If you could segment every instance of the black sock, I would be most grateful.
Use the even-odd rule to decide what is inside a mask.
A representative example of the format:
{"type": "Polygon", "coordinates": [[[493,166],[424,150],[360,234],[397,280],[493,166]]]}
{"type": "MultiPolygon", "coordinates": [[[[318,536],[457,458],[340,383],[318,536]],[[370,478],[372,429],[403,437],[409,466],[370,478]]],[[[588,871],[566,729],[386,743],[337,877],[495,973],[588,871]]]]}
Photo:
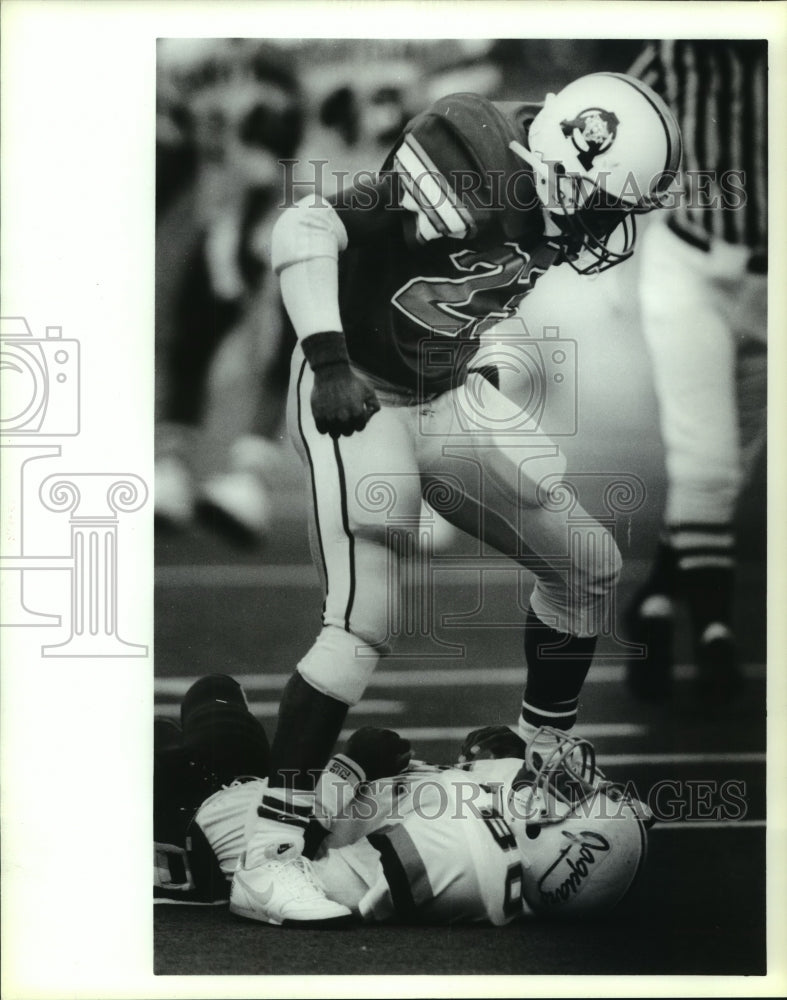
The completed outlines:
{"type": "Polygon", "coordinates": [[[271,749],[269,786],[273,788],[287,785],[307,791],[314,789],[317,776],[329,759],[340,734],[348,709],[345,703],[322,693],[313,687],[296,670],[285,687],[280,704],[276,732],[271,749]]]}
{"type": "Polygon", "coordinates": [[[733,523],[686,522],[670,527],[670,539],[676,556],[678,594],[688,607],[695,639],[699,639],[710,624],[720,624],[732,628],[735,563],[735,532],[733,523]]]}
{"type": "Polygon", "coordinates": [[[639,602],[652,595],[664,595],[670,597],[675,595],[677,584],[677,568],[676,555],[674,550],[666,538],[662,538],[658,543],[652,567],[648,578],[641,590],[638,598],[639,602]]]}
{"type": "Polygon", "coordinates": [[[721,566],[699,566],[680,572],[681,592],[688,606],[694,636],[699,640],[710,624],[721,624],[732,629],[734,574],[733,568],[721,566]]]}
{"type": "Polygon", "coordinates": [[[562,729],[570,729],[576,721],[579,696],[594,655],[597,637],[580,638],[559,632],[541,622],[530,608],[526,622],[524,640],[527,676],[522,707],[522,720],[532,726],[547,725],[562,729]]]}

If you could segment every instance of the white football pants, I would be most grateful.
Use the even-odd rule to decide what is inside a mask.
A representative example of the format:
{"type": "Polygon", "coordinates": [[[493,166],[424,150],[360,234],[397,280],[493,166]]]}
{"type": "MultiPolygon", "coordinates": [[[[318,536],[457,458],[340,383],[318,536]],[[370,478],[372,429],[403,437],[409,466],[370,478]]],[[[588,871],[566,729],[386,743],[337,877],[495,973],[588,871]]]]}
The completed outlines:
{"type": "Polygon", "coordinates": [[[643,234],[640,252],[640,288],[644,336],[652,359],[654,383],[658,399],[668,478],[666,523],[731,524],[738,495],[765,443],[766,405],[767,277],[747,272],[749,250],[715,241],[708,252],[694,247],[669,230],[662,220],[654,220],[643,234]]]}
{"type": "Polygon", "coordinates": [[[620,556],[611,534],[575,504],[566,504],[559,490],[566,463],[557,446],[533,425],[524,426],[521,410],[480,374],[471,373],[465,384],[425,402],[389,385],[372,382],[382,405],[363,431],[337,440],[317,432],[309,405],[314,376],[297,347],[293,357],[288,416],[291,436],[307,469],[311,498],[310,537],[314,560],[321,574],[325,592],[322,634],[297,669],[319,690],[352,704],[359,700],[380,652],[385,652],[396,629],[391,617],[399,608],[401,582],[418,577],[426,565],[421,547],[402,540],[402,527],[418,533],[422,494],[449,522],[532,570],[536,578],[530,606],[541,621],[560,631],[584,637],[600,632],[620,570],[620,556]]]}

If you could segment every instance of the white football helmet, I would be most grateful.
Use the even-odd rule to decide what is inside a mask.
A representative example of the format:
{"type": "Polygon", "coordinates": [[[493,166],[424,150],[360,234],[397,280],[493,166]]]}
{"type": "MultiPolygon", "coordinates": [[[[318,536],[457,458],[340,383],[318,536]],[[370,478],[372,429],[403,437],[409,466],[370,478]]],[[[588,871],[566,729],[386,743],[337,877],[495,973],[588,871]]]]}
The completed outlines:
{"type": "Polygon", "coordinates": [[[533,170],[540,200],[567,240],[567,258],[573,267],[578,254],[590,255],[590,264],[574,268],[582,273],[597,272],[622,261],[633,253],[635,237],[633,213],[647,212],[664,204],[668,190],[679,171],[682,154],[681,132],[671,110],[650,87],[633,77],[617,73],[594,73],[575,80],[556,94],[547,94],[543,107],[531,122],[526,147],[515,142],[510,146],[533,170]],[[619,227],[617,249],[609,246],[610,235],[619,227]]]}
{"type": "Polygon", "coordinates": [[[594,748],[587,741],[545,727],[537,740],[528,745],[524,766],[512,783],[503,814],[515,836],[522,860],[523,897],[533,912],[572,916],[607,910],[618,904],[631,888],[647,856],[646,806],[629,796],[620,786],[607,781],[596,765],[594,748]],[[553,740],[543,750],[546,736],[553,740]]]}

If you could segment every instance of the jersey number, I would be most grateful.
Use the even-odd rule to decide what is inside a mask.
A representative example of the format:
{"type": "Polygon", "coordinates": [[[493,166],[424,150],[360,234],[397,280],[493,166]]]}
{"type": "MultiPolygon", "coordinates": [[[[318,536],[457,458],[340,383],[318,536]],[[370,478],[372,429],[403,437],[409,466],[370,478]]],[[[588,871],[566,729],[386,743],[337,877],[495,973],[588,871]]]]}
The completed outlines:
{"type": "Polygon", "coordinates": [[[503,912],[506,917],[513,918],[522,913],[523,873],[521,863],[517,862],[508,866],[504,891],[503,912]]]}
{"type": "Polygon", "coordinates": [[[533,265],[530,256],[515,243],[508,243],[487,252],[464,250],[450,256],[455,268],[464,274],[461,278],[415,277],[392,296],[392,303],[413,322],[429,330],[451,337],[460,336],[477,337],[488,327],[511,314],[546,268],[533,265]],[[500,290],[515,286],[520,289],[517,294],[501,301],[500,290]]]}
{"type": "MultiPolygon", "coordinates": [[[[522,907],[523,874],[520,861],[508,865],[504,889],[503,910],[505,916],[511,918],[520,914],[522,907]]],[[[500,814],[495,809],[483,809],[480,815],[496,843],[504,851],[514,851],[518,850],[516,840],[509,826],[500,814]]]]}

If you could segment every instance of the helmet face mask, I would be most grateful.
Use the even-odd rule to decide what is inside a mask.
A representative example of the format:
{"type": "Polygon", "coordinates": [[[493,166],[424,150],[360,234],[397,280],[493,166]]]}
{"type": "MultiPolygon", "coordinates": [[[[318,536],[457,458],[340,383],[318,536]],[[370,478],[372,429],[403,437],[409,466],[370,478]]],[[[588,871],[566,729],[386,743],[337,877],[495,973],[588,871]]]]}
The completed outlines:
{"type": "MultiPolygon", "coordinates": [[[[619,200],[610,198],[602,187],[596,187],[583,196],[583,206],[559,213],[549,213],[553,223],[560,231],[560,235],[553,239],[563,245],[564,259],[577,273],[584,275],[600,273],[620,263],[633,255],[636,239],[635,210],[619,200]]],[[[584,178],[585,190],[589,185],[584,178]]]]}
{"type": "Polygon", "coordinates": [[[556,94],[549,94],[529,128],[526,148],[515,142],[511,148],[529,164],[534,174],[538,195],[547,214],[562,235],[556,238],[563,246],[565,260],[580,273],[598,273],[632,256],[636,233],[634,214],[661,207],[680,166],[682,148],[679,127],[667,106],[646,84],[624,74],[598,73],[579,78],[556,94]]]}
{"type": "Polygon", "coordinates": [[[513,816],[527,820],[528,824],[546,825],[562,822],[574,808],[592,799],[600,787],[607,787],[603,774],[596,764],[594,747],[588,741],[546,726],[541,728],[527,747],[523,766],[512,782],[512,795],[516,800],[509,803],[513,816]]]}

